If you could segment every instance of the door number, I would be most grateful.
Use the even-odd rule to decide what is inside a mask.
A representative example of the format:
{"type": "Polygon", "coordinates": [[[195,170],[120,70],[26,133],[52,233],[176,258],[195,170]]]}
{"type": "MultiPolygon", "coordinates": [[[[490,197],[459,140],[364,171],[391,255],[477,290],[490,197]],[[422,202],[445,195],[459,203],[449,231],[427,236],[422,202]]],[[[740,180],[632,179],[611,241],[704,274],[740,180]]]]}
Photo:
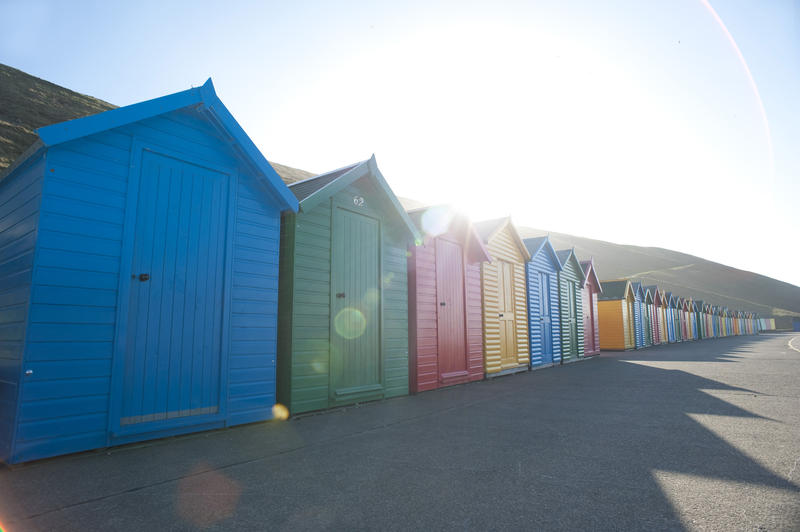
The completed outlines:
{"type": "Polygon", "coordinates": [[[353,203],[354,205],[359,207],[364,206],[365,202],[364,198],[360,196],[354,196],[353,199],[353,203]]]}

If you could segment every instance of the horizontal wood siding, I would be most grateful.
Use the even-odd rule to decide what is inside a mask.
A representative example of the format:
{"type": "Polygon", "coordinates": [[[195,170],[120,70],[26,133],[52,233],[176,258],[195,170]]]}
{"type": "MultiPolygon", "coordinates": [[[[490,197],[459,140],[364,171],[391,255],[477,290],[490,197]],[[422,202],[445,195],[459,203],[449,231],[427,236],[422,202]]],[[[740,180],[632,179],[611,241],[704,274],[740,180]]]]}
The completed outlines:
{"type": "Polygon", "coordinates": [[[17,418],[19,389],[29,308],[37,229],[38,224],[44,161],[42,155],[18,168],[0,182],[0,461],[5,462],[11,458],[17,418]]]}
{"type": "Polygon", "coordinates": [[[382,287],[383,303],[383,345],[385,366],[384,370],[385,398],[407,395],[409,390],[408,363],[408,288],[406,250],[406,234],[399,235],[397,228],[385,223],[382,242],[383,264],[383,283],[382,287]]]}
{"type": "Polygon", "coordinates": [[[558,276],[559,281],[560,303],[561,327],[561,346],[562,360],[567,358],[571,355],[565,352],[566,346],[570,344],[565,340],[567,335],[575,334],[575,339],[577,346],[577,356],[581,358],[584,354],[584,335],[582,319],[583,313],[582,307],[581,286],[580,278],[582,273],[578,271],[580,267],[573,255],[563,266],[558,276]],[[574,289],[575,299],[576,327],[575,331],[571,331],[567,322],[567,315],[569,291],[568,284],[572,285],[574,289]]]}
{"type": "Polygon", "coordinates": [[[232,284],[230,329],[230,356],[228,376],[228,413],[227,426],[271,419],[276,396],[277,321],[280,221],[280,211],[256,178],[243,172],[239,175],[236,203],[232,264],[232,284]]]}
{"type": "Polygon", "coordinates": [[[268,418],[274,404],[279,216],[263,186],[247,173],[229,146],[207,122],[192,111],[179,111],[63,144],[48,150],[37,252],[38,260],[33,282],[30,327],[27,359],[36,369],[24,387],[17,449],[19,458],[24,460],[105,446],[111,443],[108,414],[111,389],[111,367],[118,303],[129,294],[118,294],[123,229],[133,138],[156,148],[161,146],[192,163],[231,168],[240,175],[235,195],[234,234],[231,279],[230,354],[228,380],[227,425],[268,418]]]}
{"type": "Polygon", "coordinates": [[[414,387],[412,391],[419,392],[438,388],[438,355],[437,310],[436,259],[435,240],[429,238],[425,244],[411,247],[409,261],[409,301],[414,303],[414,308],[409,307],[410,325],[410,336],[414,341],[414,345],[410,347],[414,354],[410,369],[412,373],[410,380],[414,387]]]}
{"type": "Polygon", "coordinates": [[[526,264],[527,276],[528,317],[530,360],[531,367],[537,367],[545,364],[545,357],[548,365],[552,363],[559,363],[561,359],[560,304],[560,298],[558,286],[558,271],[551,258],[545,251],[540,251],[526,264]],[[550,283],[546,289],[549,293],[550,305],[550,323],[552,342],[552,352],[546,358],[543,347],[542,314],[540,295],[539,276],[540,271],[550,275],[550,283]]]}
{"type": "Polygon", "coordinates": [[[480,275],[481,267],[479,263],[467,264],[465,272],[466,280],[466,321],[468,360],[468,372],[470,381],[475,381],[483,379],[484,373],[484,367],[482,334],[482,306],[481,279],[480,275]]]}
{"type": "Polygon", "coordinates": [[[525,257],[511,232],[511,228],[507,226],[490,240],[487,246],[489,253],[493,260],[482,264],[484,369],[487,374],[497,373],[502,370],[500,339],[498,271],[498,259],[513,264],[515,317],[517,356],[519,367],[527,366],[529,362],[527,304],[525,274],[525,257]]]}
{"type": "Polygon", "coordinates": [[[293,284],[287,288],[292,295],[290,368],[291,372],[290,391],[285,400],[291,413],[296,413],[327,408],[329,400],[330,325],[331,231],[331,210],[329,202],[322,202],[309,211],[298,213],[295,217],[294,237],[293,284]]]}

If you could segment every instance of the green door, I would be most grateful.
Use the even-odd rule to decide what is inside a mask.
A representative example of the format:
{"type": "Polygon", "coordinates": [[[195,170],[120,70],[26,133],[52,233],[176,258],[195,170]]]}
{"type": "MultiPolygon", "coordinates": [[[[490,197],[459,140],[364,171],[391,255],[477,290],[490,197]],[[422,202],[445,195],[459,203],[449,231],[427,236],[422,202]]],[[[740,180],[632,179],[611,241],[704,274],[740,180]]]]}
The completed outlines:
{"type": "Polygon", "coordinates": [[[331,294],[330,400],[340,403],[382,393],[382,365],[380,343],[380,265],[379,258],[380,224],[377,219],[339,207],[333,206],[331,294]]]}

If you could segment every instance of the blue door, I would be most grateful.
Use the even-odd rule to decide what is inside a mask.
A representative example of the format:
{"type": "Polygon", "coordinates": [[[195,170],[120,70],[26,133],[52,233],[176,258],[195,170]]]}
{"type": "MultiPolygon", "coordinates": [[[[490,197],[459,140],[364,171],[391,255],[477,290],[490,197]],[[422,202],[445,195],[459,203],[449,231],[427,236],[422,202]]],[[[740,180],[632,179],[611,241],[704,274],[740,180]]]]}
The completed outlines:
{"type": "Polygon", "coordinates": [[[149,151],[143,151],[132,259],[130,302],[127,329],[120,425],[136,431],[190,422],[198,416],[212,416],[220,412],[224,278],[229,175],[149,151]]]}
{"type": "Polygon", "coordinates": [[[542,340],[542,347],[543,363],[548,364],[553,363],[553,352],[552,323],[550,299],[550,274],[539,272],[539,296],[541,317],[540,317],[542,340]]]}

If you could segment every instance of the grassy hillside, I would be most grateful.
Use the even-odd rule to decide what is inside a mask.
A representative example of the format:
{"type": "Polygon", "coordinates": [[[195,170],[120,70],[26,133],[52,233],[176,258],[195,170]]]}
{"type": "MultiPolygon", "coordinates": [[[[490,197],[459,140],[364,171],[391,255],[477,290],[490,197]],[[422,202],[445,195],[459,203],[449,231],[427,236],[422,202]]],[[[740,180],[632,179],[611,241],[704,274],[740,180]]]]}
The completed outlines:
{"type": "Polygon", "coordinates": [[[635,278],[649,284],[656,284],[668,291],[739,310],[758,312],[762,316],[800,315],[800,287],[757,274],[737,269],[690,255],[661,248],[624,245],[524,227],[519,227],[522,238],[549,234],[556,249],[575,247],[577,256],[582,260],[594,257],[600,279],[635,278]]]}
{"type": "Polygon", "coordinates": [[[40,127],[93,114],[111,109],[115,106],[101,100],[72,91],[5,65],[0,64],[0,140],[0,170],[8,166],[36,140],[35,130],[40,127]]]}
{"type": "MultiPolygon", "coordinates": [[[[601,280],[632,276],[649,284],[657,284],[682,296],[689,296],[732,308],[757,312],[764,316],[800,315],[800,288],[767,277],[733,268],[688,255],[664,249],[622,245],[557,233],[549,233],[556,250],[574,246],[580,259],[594,258],[601,280]]],[[[114,105],[67,89],[4,65],[0,65],[0,170],[8,166],[35,141],[35,128],[112,109],[114,105]]],[[[275,163],[271,164],[287,183],[305,179],[316,174],[275,163]]],[[[545,231],[522,227],[520,231],[524,237],[545,235],[545,231]]],[[[401,197],[402,204],[408,209],[420,207],[424,203],[401,197]]]]}

